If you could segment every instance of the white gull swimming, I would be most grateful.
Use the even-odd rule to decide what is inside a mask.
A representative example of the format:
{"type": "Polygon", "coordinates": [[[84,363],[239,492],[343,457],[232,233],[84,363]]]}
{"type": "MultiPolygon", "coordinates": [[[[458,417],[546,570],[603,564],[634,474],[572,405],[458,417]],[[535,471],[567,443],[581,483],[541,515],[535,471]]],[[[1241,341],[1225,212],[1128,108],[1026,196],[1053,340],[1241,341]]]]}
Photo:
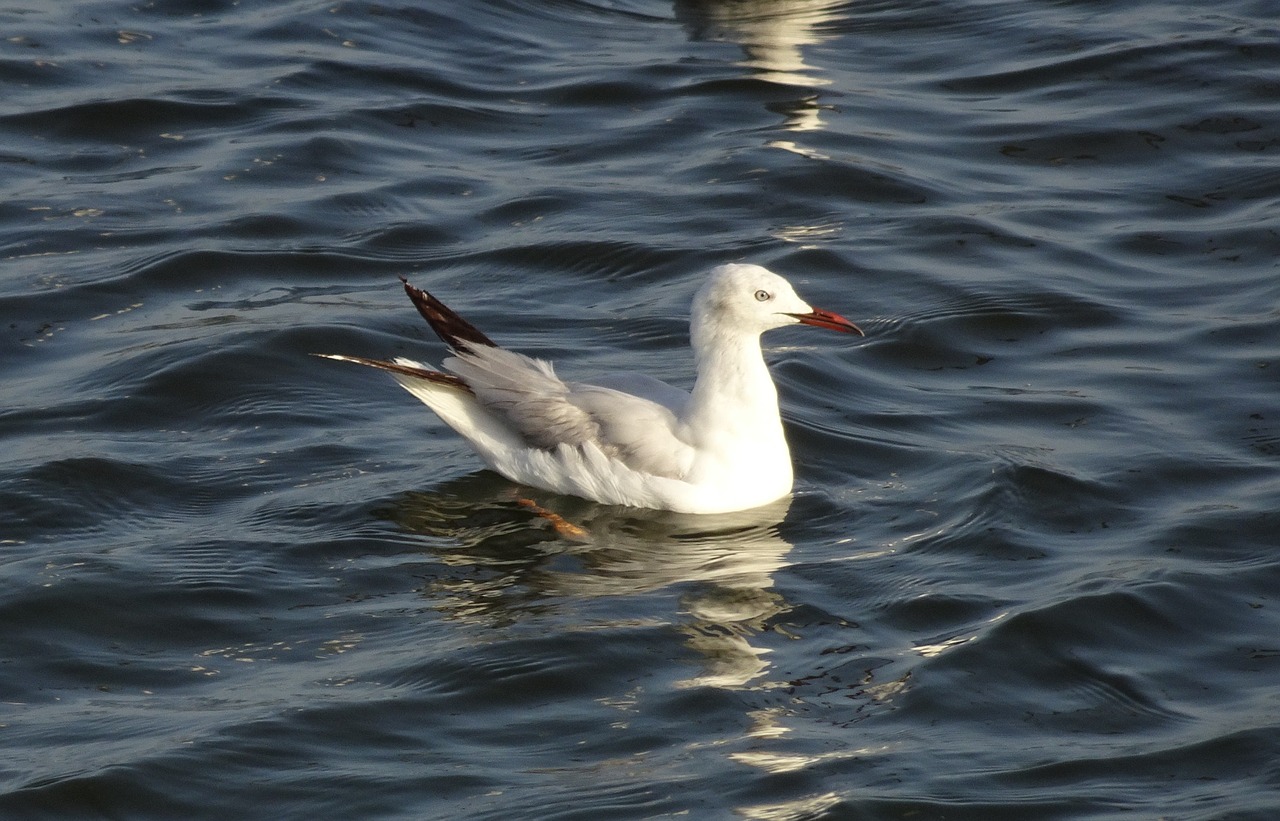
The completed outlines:
{"type": "Polygon", "coordinates": [[[501,348],[433,296],[404,282],[405,290],[421,314],[452,351],[441,372],[405,357],[384,361],[344,355],[320,355],[383,369],[461,435],[492,470],[515,482],[604,503],[699,514],[733,512],[767,504],[791,493],[793,470],[779,412],[777,392],[761,351],[760,334],[771,329],[800,323],[859,335],[863,332],[847,319],[804,303],[785,279],[756,264],[727,264],[716,267],[692,300],[691,341],[698,376],[690,393],[642,374],[619,373],[581,383],[560,380],[550,363],[501,348]]]}

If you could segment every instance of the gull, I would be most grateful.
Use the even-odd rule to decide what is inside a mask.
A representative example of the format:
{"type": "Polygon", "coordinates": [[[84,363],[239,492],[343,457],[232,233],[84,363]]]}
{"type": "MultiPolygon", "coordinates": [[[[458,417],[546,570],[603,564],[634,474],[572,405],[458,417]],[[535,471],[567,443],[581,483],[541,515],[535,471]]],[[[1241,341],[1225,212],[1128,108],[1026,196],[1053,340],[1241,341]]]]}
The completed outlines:
{"type": "Polygon", "coordinates": [[[730,513],[766,505],[791,493],[794,473],[779,411],[777,391],[762,354],[760,336],[766,330],[800,324],[862,335],[862,330],[842,316],[810,306],[799,297],[786,279],[756,264],[725,264],[713,269],[692,300],[690,326],[697,377],[690,392],[643,374],[615,373],[582,382],[561,380],[550,363],[502,348],[435,297],[401,279],[411,301],[452,353],[438,370],[404,357],[386,361],[339,354],[318,355],[384,370],[463,438],[490,468],[513,482],[606,504],[698,514],[730,513]]]}

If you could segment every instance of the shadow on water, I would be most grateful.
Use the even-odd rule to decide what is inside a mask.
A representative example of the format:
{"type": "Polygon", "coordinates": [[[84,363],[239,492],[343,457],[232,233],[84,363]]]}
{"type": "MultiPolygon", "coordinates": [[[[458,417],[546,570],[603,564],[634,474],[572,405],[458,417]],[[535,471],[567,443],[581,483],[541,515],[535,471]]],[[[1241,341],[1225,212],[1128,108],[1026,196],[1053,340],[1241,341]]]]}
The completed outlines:
{"type": "Polygon", "coordinates": [[[742,513],[697,516],[598,504],[512,485],[488,471],[457,478],[436,490],[408,492],[378,513],[411,532],[434,537],[433,553],[456,574],[430,582],[424,591],[449,618],[507,625],[535,613],[545,613],[566,600],[629,596],[670,589],[678,594],[677,628],[703,661],[703,671],[684,685],[742,686],[762,675],[768,668],[764,650],[750,644],[769,619],[790,608],[774,587],[773,573],[784,567],[792,545],[781,534],[791,498],[742,513]]]}

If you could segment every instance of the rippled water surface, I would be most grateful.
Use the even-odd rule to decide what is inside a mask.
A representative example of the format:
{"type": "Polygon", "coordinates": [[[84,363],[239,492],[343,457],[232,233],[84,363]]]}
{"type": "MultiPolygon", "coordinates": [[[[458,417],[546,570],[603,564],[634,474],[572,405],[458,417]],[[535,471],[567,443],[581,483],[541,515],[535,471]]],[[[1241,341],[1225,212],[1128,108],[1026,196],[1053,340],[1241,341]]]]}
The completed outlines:
{"type": "Polygon", "coordinates": [[[588,0],[398,3],[101,0],[0,5],[0,385],[0,815],[6,818],[525,819],[1272,819],[1280,816],[1280,21],[1271,2],[588,0]],[[865,340],[787,329],[766,338],[799,477],[793,499],[739,516],[691,517],[606,507],[518,488],[483,470],[459,439],[384,375],[311,357],[313,351],[439,359],[441,348],[404,298],[397,275],[433,290],[505,345],[552,359],[568,377],[627,368],[690,384],[686,304],[707,268],[734,259],[764,264],[790,277],[811,301],[860,322],[865,340]],[[586,530],[565,539],[522,496],[586,530]]]}

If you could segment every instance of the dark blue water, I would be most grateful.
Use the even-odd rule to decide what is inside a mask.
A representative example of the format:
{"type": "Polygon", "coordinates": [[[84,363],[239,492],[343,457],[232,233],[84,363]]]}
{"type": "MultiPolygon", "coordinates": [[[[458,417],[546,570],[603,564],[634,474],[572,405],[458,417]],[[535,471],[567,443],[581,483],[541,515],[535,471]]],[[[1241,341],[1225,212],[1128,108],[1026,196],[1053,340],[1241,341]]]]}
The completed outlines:
{"type": "Polygon", "coordinates": [[[529,819],[1273,819],[1280,814],[1280,21],[1272,2],[524,1],[413,3],[118,1],[7,4],[0,20],[0,818],[529,819]],[[313,351],[439,359],[440,348],[402,295],[399,274],[437,293],[505,345],[555,360],[562,375],[641,369],[688,386],[686,303],[707,269],[725,260],[762,263],[791,278],[810,300],[861,323],[865,341],[784,329],[767,338],[798,473],[793,499],[732,517],[677,517],[530,494],[588,534],[565,540],[389,378],[308,356],[313,351]]]}

